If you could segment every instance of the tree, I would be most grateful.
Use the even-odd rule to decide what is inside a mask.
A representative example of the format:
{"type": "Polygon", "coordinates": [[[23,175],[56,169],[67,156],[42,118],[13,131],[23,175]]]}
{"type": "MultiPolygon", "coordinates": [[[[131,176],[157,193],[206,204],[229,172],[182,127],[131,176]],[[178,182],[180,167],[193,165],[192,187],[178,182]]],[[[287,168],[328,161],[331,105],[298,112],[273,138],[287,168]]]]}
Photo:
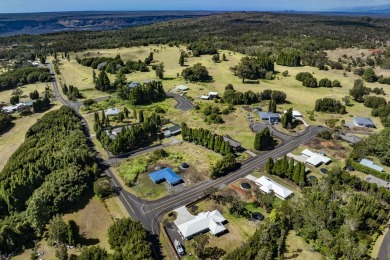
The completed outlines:
{"type": "Polygon", "coordinates": [[[226,253],[226,251],[220,248],[216,247],[206,247],[204,251],[204,257],[208,259],[214,260],[218,260],[222,258],[226,253]]]}
{"type": "Polygon", "coordinates": [[[39,98],[39,94],[37,90],[34,91],[30,93],[29,94],[30,98],[33,100],[35,100],[39,98]]]}
{"type": "Polygon", "coordinates": [[[181,53],[180,55],[179,62],[180,66],[184,66],[185,61],[185,57],[184,53],[181,53]]]}
{"type": "Polygon", "coordinates": [[[63,245],[59,245],[57,249],[55,251],[55,256],[58,258],[56,259],[63,260],[68,260],[68,257],[67,250],[66,246],[62,244],[63,245]]]}
{"type": "Polygon", "coordinates": [[[93,72],[93,76],[92,74],[93,78],[93,83],[96,83],[96,78],[97,80],[96,75],[96,73],[94,69],[93,72]]]}
{"type": "Polygon", "coordinates": [[[78,244],[80,240],[79,226],[77,224],[74,220],[70,219],[67,224],[67,243],[70,245],[74,246],[78,244]]]}
{"type": "Polygon", "coordinates": [[[362,77],[365,81],[369,82],[373,83],[371,82],[376,82],[378,79],[373,69],[371,68],[367,68],[364,72],[362,77]]]}
{"type": "Polygon", "coordinates": [[[282,72],[282,76],[285,77],[287,77],[289,74],[288,70],[286,70],[282,72]]]}
{"type": "Polygon", "coordinates": [[[141,123],[145,122],[144,121],[144,117],[143,110],[140,110],[139,112],[139,116],[138,116],[140,124],[141,123]]]}
{"type": "Polygon", "coordinates": [[[214,63],[218,63],[220,60],[220,56],[217,52],[216,54],[213,54],[212,59],[214,63]]]}
{"type": "Polygon", "coordinates": [[[201,234],[194,237],[193,238],[191,242],[192,246],[194,250],[194,254],[200,258],[202,258],[203,260],[204,257],[206,246],[209,242],[209,237],[205,234],[201,234]]]}
{"type": "Polygon", "coordinates": [[[335,87],[339,88],[342,87],[340,81],[336,80],[335,79],[332,83],[332,86],[335,87]]]}
{"type": "Polygon", "coordinates": [[[271,99],[269,102],[269,104],[268,111],[274,113],[276,113],[277,109],[277,105],[275,101],[276,100],[271,99]]]}
{"type": "Polygon", "coordinates": [[[110,181],[104,178],[102,178],[95,181],[93,189],[95,194],[101,199],[103,199],[107,198],[112,195],[113,191],[110,181]]]}
{"type": "Polygon", "coordinates": [[[95,88],[102,91],[109,91],[111,87],[110,85],[110,81],[105,71],[103,70],[101,71],[100,72],[98,78],[96,80],[95,84],[95,88]]]}
{"type": "Polygon", "coordinates": [[[92,99],[85,99],[87,100],[83,101],[83,104],[86,109],[89,109],[90,107],[91,106],[97,102],[92,99]]]}
{"type": "Polygon", "coordinates": [[[268,174],[272,174],[273,169],[274,165],[274,161],[272,157],[269,157],[266,164],[266,171],[268,174]]]}
{"type": "Polygon", "coordinates": [[[48,240],[50,245],[61,245],[67,242],[68,234],[68,227],[66,223],[63,220],[60,215],[57,215],[53,217],[53,219],[49,222],[48,235],[48,240]]]}
{"type": "Polygon", "coordinates": [[[108,258],[108,254],[107,251],[99,246],[93,246],[89,247],[83,247],[82,253],[77,257],[77,260],[105,260],[108,258]]]}
{"type": "Polygon", "coordinates": [[[273,146],[273,142],[274,142],[273,138],[269,129],[266,126],[263,131],[259,132],[257,132],[255,137],[254,148],[259,151],[262,151],[268,149],[273,146]]]}
{"type": "Polygon", "coordinates": [[[190,67],[185,68],[182,72],[182,74],[183,78],[189,81],[194,82],[201,81],[199,82],[211,80],[210,79],[209,73],[207,69],[207,68],[200,63],[196,63],[196,64],[190,67]]]}
{"type": "Polygon", "coordinates": [[[225,53],[223,53],[222,57],[223,61],[227,61],[227,59],[225,53]]]}
{"type": "Polygon", "coordinates": [[[12,97],[11,95],[10,102],[13,106],[14,105],[19,103],[19,96],[17,96],[13,95],[12,97]]]}
{"type": "Polygon", "coordinates": [[[346,106],[350,106],[351,104],[350,96],[346,96],[342,98],[342,102],[343,100],[346,106]]]}
{"type": "Polygon", "coordinates": [[[368,94],[369,92],[365,85],[364,84],[362,80],[358,79],[359,80],[355,80],[354,85],[354,86],[349,92],[351,96],[352,96],[355,101],[359,102],[363,102],[364,100],[364,96],[368,94]]]}
{"type": "Polygon", "coordinates": [[[164,71],[165,73],[164,67],[164,63],[161,63],[157,65],[156,68],[155,72],[156,76],[160,79],[163,79],[164,77],[164,71]]]}

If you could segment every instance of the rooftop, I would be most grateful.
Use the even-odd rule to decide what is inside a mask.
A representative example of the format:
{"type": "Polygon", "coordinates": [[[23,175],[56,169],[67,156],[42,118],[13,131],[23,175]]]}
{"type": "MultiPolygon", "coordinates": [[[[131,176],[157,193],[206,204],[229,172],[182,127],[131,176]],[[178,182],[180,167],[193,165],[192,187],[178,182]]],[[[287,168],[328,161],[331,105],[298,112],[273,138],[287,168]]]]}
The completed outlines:
{"type": "Polygon", "coordinates": [[[231,147],[236,148],[237,148],[241,147],[241,143],[240,143],[237,141],[233,139],[226,135],[225,136],[224,134],[223,139],[226,142],[227,141],[231,147]]]}
{"type": "Polygon", "coordinates": [[[365,179],[365,181],[372,183],[374,183],[378,185],[378,187],[384,187],[388,189],[390,189],[390,182],[386,181],[371,175],[368,175],[365,179]]]}
{"type": "Polygon", "coordinates": [[[182,180],[180,176],[179,176],[170,168],[165,168],[163,169],[149,174],[149,176],[153,182],[158,183],[159,183],[165,180],[167,182],[171,185],[174,185],[178,183],[182,180]]]}
{"type": "Polygon", "coordinates": [[[256,180],[256,183],[260,185],[260,190],[265,191],[263,192],[269,193],[272,191],[281,198],[284,199],[288,198],[289,196],[293,194],[293,192],[287,188],[276,182],[265,176],[263,176],[256,180]]]}
{"type": "Polygon", "coordinates": [[[305,149],[306,150],[302,151],[302,155],[308,157],[305,163],[308,163],[314,166],[317,166],[323,163],[326,164],[330,162],[331,160],[331,159],[325,156],[318,153],[312,152],[311,150],[305,149]]]}
{"type": "Polygon", "coordinates": [[[375,123],[369,118],[358,117],[354,117],[353,119],[356,124],[361,125],[371,125],[375,126],[375,123]]]}
{"type": "Polygon", "coordinates": [[[136,81],[129,83],[128,86],[130,88],[132,88],[140,86],[140,83],[138,82],[134,82],[136,81]]]}
{"type": "Polygon", "coordinates": [[[280,115],[277,113],[267,112],[259,111],[259,114],[262,119],[276,118],[280,118],[280,115]]]}
{"type": "Polygon", "coordinates": [[[179,230],[182,235],[186,238],[190,238],[197,234],[204,232],[209,230],[213,235],[219,234],[225,231],[226,229],[222,223],[226,221],[226,220],[218,210],[213,210],[215,211],[202,212],[197,215],[192,217],[192,219],[186,222],[182,223],[174,221],[179,230]]]}
{"type": "Polygon", "coordinates": [[[372,161],[368,159],[365,158],[361,160],[360,163],[361,164],[365,166],[375,170],[381,172],[383,171],[383,167],[380,166],[376,164],[372,161]]]}
{"type": "Polygon", "coordinates": [[[106,116],[118,115],[120,111],[116,108],[110,108],[106,110],[105,113],[106,116]]]}
{"type": "Polygon", "coordinates": [[[339,135],[341,139],[353,144],[355,144],[363,140],[363,138],[357,136],[350,133],[340,133],[340,135],[339,135]]]}

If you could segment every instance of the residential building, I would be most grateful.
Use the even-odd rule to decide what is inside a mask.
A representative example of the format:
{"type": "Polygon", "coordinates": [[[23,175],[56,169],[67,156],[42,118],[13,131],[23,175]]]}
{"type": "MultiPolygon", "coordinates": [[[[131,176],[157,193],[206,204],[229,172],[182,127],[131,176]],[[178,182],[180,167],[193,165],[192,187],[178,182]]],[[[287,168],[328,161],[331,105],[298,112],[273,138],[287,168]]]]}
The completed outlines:
{"type": "Polygon", "coordinates": [[[202,95],[201,98],[203,100],[209,100],[210,98],[210,96],[206,95],[202,95]]]}
{"type": "MultiPolygon", "coordinates": [[[[303,117],[301,113],[299,111],[295,110],[292,111],[293,118],[302,118],[303,117]]],[[[286,114],[287,112],[285,109],[284,113],[286,114]]]]}
{"type": "Polygon", "coordinates": [[[150,179],[154,182],[156,183],[160,183],[164,181],[165,181],[171,185],[175,185],[181,182],[182,181],[181,177],[174,172],[171,168],[165,168],[163,169],[149,174],[150,179]]]}
{"type": "Polygon", "coordinates": [[[360,164],[370,168],[377,171],[381,172],[383,171],[383,167],[382,167],[378,165],[372,161],[368,159],[365,158],[360,161],[360,164]]]}
{"type": "Polygon", "coordinates": [[[236,150],[236,151],[241,149],[241,143],[233,139],[227,135],[224,135],[223,138],[224,141],[229,143],[230,146],[235,150],[236,150]]]}
{"type": "Polygon", "coordinates": [[[324,153],[320,154],[322,153],[311,152],[313,151],[306,149],[301,153],[303,157],[306,157],[305,163],[307,163],[313,166],[317,167],[322,164],[327,164],[331,162],[331,159],[327,157],[326,157],[324,153]]]}
{"type": "Polygon", "coordinates": [[[218,93],[219,94],[218,92],[209,92],[208,97],[209,95],[210,99],[218,98],[219,97],[218,93]]]}
{"type": "Polygon", "coordinates": [[[110,108],[106,110],[105,113],[106,116],[115,116],[119,114],[121,112],[116,108],[110,108]]]}
{"type": "Polygon", "coordinates": [[[182,236],[186,239],[190,239],[196,235],[204,233],[208,231],[213,235],[218,235],[227,231],[223,224],[227,221],[218,210],[213,210],[215,211],[202,212],[195,216],[188,221],[180,224],[175,221],[177,227],[182,236]]]}
{"type": "Polygon", "coordinates": [[[268,112],[264,112],[260,111],[259,114],[262,120],[268,121],[273,124],[277,122],[280,122],[281,118],[280,120],[280,115],[277,113],[268,112]]]}
{"type": "Polygon", "coordinates": [[[181,127],[178,125],[174,125],[174,126],[167,128],[166,127],[164,131],[163,129],[163,134],[165,138],[167,138],[171,136],[176,135],[181,133],[181,127]]]}
{"type": "Polygon", "coordinates": [[[390,182],[386,181],[371,175],[369,175],[365,178],[365,182],[366,181],[370,183],[374,183],[378,185],[378,187],[385,187],[385,188],[390,190],[390,182]]]}
{"type": "Polygon", "coordinates": [[[175,91],[181,92],[180,91],[182,92],[183,91],[188,91],[189,89],[189,87],[184,85],[180,85],[175,87],[175,91]]]}
{"type": "Polygon", "coordinates": [[[371,128],[376,128],[376,126],[374,122],[369,118],[358,117],[354,117],[353,120],[353,124],[354,122],[355,126],[371,128]]]}
{"type": "Polygon", "coordinates": [[[269,178],[265,176],[263,176],[261,177],[254,182],[260,186],[260,190],[266,193],[270,193],[272,190],[276,196],[283,200],[289,198],[293,193],[292,191],[278,183],[269,178]]]}
{"type": "Polygon", "coordinates": [[[363,138],[357,136],[350,133],[343,132],[339,132],[341,133],[335,137],[341,139],[342,139],[342,140],[347,142],[353,145],[363,140],[363,138]]]}

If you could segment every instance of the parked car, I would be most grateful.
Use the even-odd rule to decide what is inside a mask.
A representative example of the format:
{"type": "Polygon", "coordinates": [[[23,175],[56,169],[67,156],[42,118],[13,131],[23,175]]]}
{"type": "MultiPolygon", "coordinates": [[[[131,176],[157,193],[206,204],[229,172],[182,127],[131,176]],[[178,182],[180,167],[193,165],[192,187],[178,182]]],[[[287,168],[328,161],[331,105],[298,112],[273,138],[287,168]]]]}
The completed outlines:
{"type": "Polygon", "coordinates": [[[175,240],[174,243],[175,248],[178,254],[182,256],[183,254],[184,256],[184,250],[181,244],[178,240],[175,240]]]}

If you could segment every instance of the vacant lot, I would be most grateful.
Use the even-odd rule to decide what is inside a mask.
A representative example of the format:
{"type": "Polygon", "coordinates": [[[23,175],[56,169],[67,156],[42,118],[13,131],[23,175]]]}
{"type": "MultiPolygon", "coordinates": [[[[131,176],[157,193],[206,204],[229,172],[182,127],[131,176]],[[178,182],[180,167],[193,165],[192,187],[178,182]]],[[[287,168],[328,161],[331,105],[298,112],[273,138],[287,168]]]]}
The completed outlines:
{"type": "MultiPolygon", "coordinates": [[[[13,121],[14,125],[10,130],[0,136],[0,169],[1,171],[11,156],[23,142],[25,138],[25,135],[28,129],[40,119],[46,113],[39,113],[30,115],[25,117],[19,118],[13,121]]],[[[60,108],[60,104],[54,104],[50,111],[60,108]]]]}
{"type": "MultiPolygon", "coordinates": [[[[50,83],[38,83],[34,84],[31,84],[20,87],[21,90],[23,91],[20,97],[20,102],[30,101],[29,93],[33,92],[33,91],[37,90],[40,96],[44,96],[44,92],[46,87],[49,87],[52,91],[52,84],[50,83]]],[[[11,88],[10,90],[0,91],[0,103],[6,103],[4,104],[10,105],[9,101],[12,95],[13,91],[11,88]]]]}
{"type": "Polygon", "coordinates": [[[295,231],[290,231],[287,237],[286,242],[286,253],[284,253],[284,257],[287,259],[306,260],[306,259],[315,260],[320,260],[325,258],[319,253],[310,251],[310,248],[308,244],[300,237],[296,235],[295,231]]]}

